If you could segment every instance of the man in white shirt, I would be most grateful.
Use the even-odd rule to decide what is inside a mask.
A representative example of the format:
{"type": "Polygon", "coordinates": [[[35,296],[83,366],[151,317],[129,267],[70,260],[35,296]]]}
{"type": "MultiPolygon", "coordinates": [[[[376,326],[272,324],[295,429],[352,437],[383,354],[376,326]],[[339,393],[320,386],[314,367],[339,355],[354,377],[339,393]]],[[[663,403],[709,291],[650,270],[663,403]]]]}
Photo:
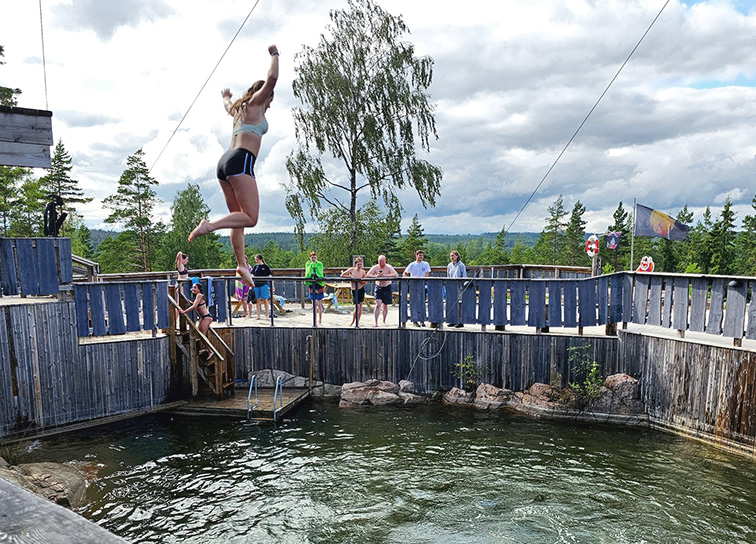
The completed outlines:
{"type": "MultiPolygon", "coordinates": [[[[416,260],[409,264],[405,269],[403,273],[403,277],[429,277],[431,270],[430,265],[424,261],[424,250],[417,250],[415,253],[416,260]]],[[[424,327],[425,323],[421,321],[414,321],[415,326],[424,327]]]]}

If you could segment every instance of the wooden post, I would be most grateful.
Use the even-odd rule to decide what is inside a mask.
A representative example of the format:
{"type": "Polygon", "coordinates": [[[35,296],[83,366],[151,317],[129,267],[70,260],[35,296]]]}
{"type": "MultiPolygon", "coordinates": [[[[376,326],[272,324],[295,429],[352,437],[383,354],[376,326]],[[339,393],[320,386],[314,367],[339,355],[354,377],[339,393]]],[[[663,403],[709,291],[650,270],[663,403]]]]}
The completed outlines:
{"type": "Polygon", "coordinates": [[[309,390],[311,394],[313,386],[314,362],[314,335],[307,335],[308,347],[308,351],[309,373],[309,390]]]}

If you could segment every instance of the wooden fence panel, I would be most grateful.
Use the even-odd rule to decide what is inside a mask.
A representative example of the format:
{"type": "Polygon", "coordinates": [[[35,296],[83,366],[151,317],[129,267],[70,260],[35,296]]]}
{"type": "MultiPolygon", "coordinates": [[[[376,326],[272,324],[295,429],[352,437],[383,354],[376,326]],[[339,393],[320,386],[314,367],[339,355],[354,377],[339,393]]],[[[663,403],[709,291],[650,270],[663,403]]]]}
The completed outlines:
{"type": "MultiPolygon", "coordinates": [[[[155,328],[155,319],[154,288],[153,284],[141,284],[142,294],[142,305],[143,311],[142,315],[143,323],[143,330],[151,330],[155,328]]],[[[206,294],[207,290],[205,290],[206,294]]]]}
{"type": "Polygon", "coordinates": [[[0,312],[0,436],[7,435],[16,426],[17,421],[14,404],[14,395],[12,378],[13,372],[11,365],[15,365],[15,353],[12,353],[12,347],[9,342],[8,329],[5,312],[0,312]],[[13,362],[10,360],[13,356],[13,362]]]}
{"type": "Polygon", "coordinates": [[[0,268],[3,294],[9,296],[18,295],[18,278],[17,274],[15,253],[13,240],[9,238],[0,238],[0,268]]]}
{"type": "Polygon", "coordinates": [[[103,336],[107,334],[107,330],[105,318],[105,312],[103,302],[103,285],[91,285],[88,287],[89,295],[89,301],[91,312],[91,318],[93,335],[98,336],[103,336]]]}
{"type": "Polygon", "coordinates": [[[426,320],[426,308],[425,301],[426,297],[425,290],[425,282],[422,280],[409,280],[410,308],[409,307],[410,319],[414,322],[421,322],[426,320]]]}
{"type": "Polygon", "coordinates": [[[625,275],[619,275],[615,274],[610,277],[610,298],[609,319],[609,323],[618,323],[623,321],[623,306],[622,306],[625,275]]]}
{"type": "Polygon", "coordinates": [[[723,309],[724,302],[725,280],[716,278],[712,280],[711,289],[711,296],[709,316],[706,327],[706,333],[719,335],[722,331],[723,309]]]}
{"type": "Polygon", "coordinates": [[[687,329],[688,325],[688,307],[689,301],[688,297],[689,287],[689,282],[688,278],[675,277],[673,282],[668,279],[666,284],[674,283],[674,291],[672,296],[673,306],[673,317],[671,327],[679,331],[683,331],[687,329]]]}
{"type": "Polygon", "coordinates": [[[723,331],[724,336],[736,338],[742,338],[744,334],[747,289],[747,285],[745,281],[739,281],[733,285],[727,287],[727,303],[723,331]]]}
{"type": "Polygon", "coordinates": [[[526,325],[526,292],[527,280],[520,280],[518,281],[512,281],[510,284],[511,303],[510,308],[510,323],[513,325],[526,325]]]}
{"type": "Polygon", "coordinates": [[[632,274],[627,273],[623,274],[622,285],[622,322],[632,322],[633,298],[633,282],[634,278],[632,274]]]}
{"type": "Polygon", "coordinates": [[[561,327],[562,323],[562,298],[561,281],[553,280],[548,283],[548,298],[549,302],[548,307],[548,325],[551,327],[561,327]]]}
{"type": "MultiPolygon", "coordinates": [[[[661,324],[662,327],[669,328],[672,326],[672,314],[676,306],[676,300],[674,296],[675,282],[674,278],[667,278],[665,282],[664,295],[664,301],[662,313],[661,324]]],[[[687,313],[687,300],[685,305],[687,313]]],[[[687,284],[687,278],[686,281],[686,286],[687,284]]]]}
{"type": "MultiPolygon", "coordinates": [[[[445,318],[444,311],[444,284],[440,281],[428,282],[427,289],[427,317],[430,322],[435,323],[443,323],[445,318]]],[[[451,306],[448,298],[451,291],[455,291],[453,295],[455,297],[454,310],[456,310],[456,282],[452,282],[451,286],[447,284],[446,289],[447,301],[447,313],[451,313],[451,306]]],[[[458,312],[454,311],[455,317],[458,312]]]]}
{"type": "Polygon", "coordinates": [[[546,327],[547,323],[546,314],[546,288],[547,282],[543,280],[530,280],[529,285],[528,316],[528,325],[534,327],[541,328],[546,327]]]}
{"type": "Polygon", "coordinates": [[[708,298],[708,281],[704,278],[693,278],[691,281],[690,322],[689,329],[695,332],[704,332],[707,314],[708,298]]]}
{"type": "Polygon", "coordinates": [[[16,254],[18,262],[18,270],[21,288],[21,292],[24,296],[29,295],[36,295],[40,294],[39,287],[39,277],[38,273],[39,269],[37,254],[34,250],[32,239],[16,239],[16,254]]]}
{"type": "Polygon", "coordinates": [[[587,326],[594,326],[596,323],[596,281],[591,277],[590,279],[578,280],[579,325],[584,327],[587,326]]]}
{"type": "MultiPolygon", "coordinates": [[[[660,326],[662,321],[662,292],[664,277],[660,275],[650,277],[649,310],[647,324],[654,326],[660,326]]],[[[665,308],[669,305],[671,299],[666,299],[665,308]]]]}
{"type": "Polygon", "coordinates": [[[73,280],[73,269],[71,238],[56,238],[58,249],[58,258],[60,274],[60,283],[65,284],[71,283],[73,280]]]}
{"type": "Polygon", "coordinates": [[[492,301],[492,280],[478,280],[478,298],[479,302],[478,315],[478,322],[482,325],[488,325],[492,323],[491,315],[492,301]]]}
{"type": "Polygon", "coordinates": [[[562,285],[563,289],[563,311],[564,327],[575,327],[578,325],[577,316],[577,286],[575,281],[564,281],[562,285]]]}
{"type": "Polygon", "coordinates": [[[39,269],[38,274],[39,286],[38,290],[40,294],[55,294],[59,293],[59,274],[58,270],[59,264],[58,258],[56,254],[56,239],[52,238],[38,238],[36,241],[37,248],[36,249],[37,262],[39,269]]]}
{"type": "Polygon", "coordinates": [[[756,339],[756,282],[751,281],[748,282],[751,294],[750,302],[748,307],[748,311],[747,338],[752,339],[756,339]]]}
{"type": "MultiPolygon", "coordinates": [[[[228,280],[215,280],[214,283],[217,322],[226,322],[228,313],[229,305],[228,280]]],[[[164,304],[167,308],[167,286],[157,285],[157,290],[156,292],[158,309],[162,308],[164,304]]],[[[159,311],[158,316],[158,328],[162,329],[168,327],[167,322],[164,326],[160,319],[162,315],[159,311]]]]}
{"type": "Polygon", "coordinates": [[[650,279],[649,275],[637,275],[635,283],[635,291],[633,299],[633,310],[632,323],[645,324],[646,322],[646,317],[648,298],[648,290],[650,279]]]}
{"type": "Polygon", "coordinates": [[[493,290],[494,288],[494,298],[493,302],[494,310],[494,317],[493,324],[496,326],[505,326],[508,322],[508,317],[507,308],[508,302],[507,298],[508,294],[508,283],[510,282],[500,280],[494,283],[493,290]]]}
{"type": "MultiPolygon", "coordinates": [[[[462,283],[463,287],[461,301],[462,302],[461,309],[462,314],[461,319],[462,323],[473,324],[479,321],[476,315],[478,308],[478,304],[479,296],[476,289],[476,280],[469,280],[462,283]]],[[[490,303],[490,296],[489,298],[489,305],[490,303]]],[[[481,307],[480,311],[483,311],[481,307]]]]}
{"type": "Polygon", "coordinates": [[[124,293],[124,302],[126,318],[126,330],[129,332],[136,332],[141,329],[140,317],[141,312],[140,309],[139,285],[135,283],[128,283],[123,285],[124,293]]]}
{"type": "Polygon", "coordinates": [[[74,297],[76,305],[76,317],[78,336],[82,337],[86,337],[90,335],[89,318],[88,289],[85,285],[74,285],[74,297]]]}
{"type": "Polygon", "coordinates": [[[604,325],[608,323],[608,302],[609,294],[608,290],[609,282],[609,276],[603,275],[598,278],[597,285],[598,322],[599,325],[604,325]]]}
{"type": "MultiPolygon", "coordinates": [[[[155,282],[157,313],[157,328],[164,329],[168,327],[170,322],[170,306],[168,300],[168,281],[155,282]]],[[[225,308],[227,297],[223,296],[225,293],[221,290],[221,295],[222,297],[220,306],[225,308]]],[[[225,315],[222,319],[225,320],[225,315]]]]}
{"type": "Polygon", "coordinates": [[[107,311],[109,330],[109,334],[122,334],[126,332],[123,316],[123,311],[121,295],[121,284],[105,284],[105,298],[107,311]]]}
{"type": "Polygon", "coordinates": [[[408,290],[406,282],[403,281],[399,283],[399,323],[405,323],[408,319],[408,290]]]}

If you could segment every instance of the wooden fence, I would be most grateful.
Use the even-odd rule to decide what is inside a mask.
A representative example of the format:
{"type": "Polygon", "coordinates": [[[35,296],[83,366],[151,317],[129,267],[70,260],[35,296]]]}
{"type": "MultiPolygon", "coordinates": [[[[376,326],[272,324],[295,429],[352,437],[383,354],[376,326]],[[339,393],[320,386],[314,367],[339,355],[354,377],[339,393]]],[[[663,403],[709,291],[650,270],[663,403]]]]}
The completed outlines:
{"type": "Polygon", "coordinates": [[[0,238],[0,282],[3,295],[59,295],[61,285],[70,284],[73,279],[71,249],[71,239],[48,237],[44,238],[0,238]]]}
{"type": "Polygon", "coordinates": [[[28,427],[43,428],[114,415],[157,406],[169,398],[172,384],[168,337],[117,341],[79,345],[76,328],[76,309],[74,301],[55,301],[46,303],[4,306],[0,308],[0,437],[15,433],[23,433],[28,427]]]}

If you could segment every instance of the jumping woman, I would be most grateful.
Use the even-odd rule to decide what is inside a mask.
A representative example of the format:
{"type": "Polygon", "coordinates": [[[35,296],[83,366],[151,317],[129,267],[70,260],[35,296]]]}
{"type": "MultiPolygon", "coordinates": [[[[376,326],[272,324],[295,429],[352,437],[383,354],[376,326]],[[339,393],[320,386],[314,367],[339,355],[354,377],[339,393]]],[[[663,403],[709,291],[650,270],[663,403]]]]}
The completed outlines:
{"type": "Polygon", "coordinates": [[[231,241],[237,262],[237,272],[248,286],[253,286],[253,280],[245,264],[244,241],[244,228],[256,226],[259,215],[259,196],[253,168],[260,151],[262,135],[268,131],[268,125],[265,114],[273,99],[273,93],[279,70],[279,53],[275,44],[268,47],[271,58],[271,65],[266,79],[255,82],[239,100],[231,101],[232,94],[229,89],[224,89],[222,93],[225,109],[233,118],[233,135],[229,148],[220,159],[217,168],[217,175],[230,213],[218,220],[213,222],[202,219],[188,237],[189,242],[198,237],[223,228],[231,228],[231,241]]]}

